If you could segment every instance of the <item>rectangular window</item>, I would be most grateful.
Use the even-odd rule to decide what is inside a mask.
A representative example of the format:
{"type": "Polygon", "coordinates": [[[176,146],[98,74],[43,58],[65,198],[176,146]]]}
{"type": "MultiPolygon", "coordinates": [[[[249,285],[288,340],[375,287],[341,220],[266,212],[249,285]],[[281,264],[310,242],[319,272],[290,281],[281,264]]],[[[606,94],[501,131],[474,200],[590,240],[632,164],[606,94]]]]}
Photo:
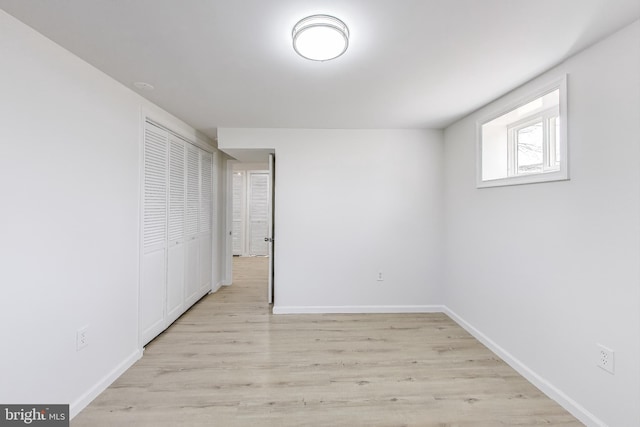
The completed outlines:
{"type": "Polygon", "coordinates": [[[515,105],[478,123],[478,162],[477,187],[484,187],[523,184],[528,183],[563,180],[568,180],[567,161],[566,114],[566,77],[559,81],[538,91],[515,105]]]}

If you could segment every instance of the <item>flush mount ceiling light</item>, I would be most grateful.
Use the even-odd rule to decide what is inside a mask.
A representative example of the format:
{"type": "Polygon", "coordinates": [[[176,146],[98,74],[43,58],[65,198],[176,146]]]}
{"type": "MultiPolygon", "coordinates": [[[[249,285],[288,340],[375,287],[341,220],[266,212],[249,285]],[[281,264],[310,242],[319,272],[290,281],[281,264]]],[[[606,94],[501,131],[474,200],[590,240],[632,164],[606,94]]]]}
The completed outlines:
{"type": "Polygon", "coordinates": [[[327,61],[341,56],[347,49],[349,42],[349,30],[345,23],[339,19],[328,15],[313,15],[300,20],[293,28],[292,34],[294,50],[301,56],[307,59],[317,61],[327,61]]]}

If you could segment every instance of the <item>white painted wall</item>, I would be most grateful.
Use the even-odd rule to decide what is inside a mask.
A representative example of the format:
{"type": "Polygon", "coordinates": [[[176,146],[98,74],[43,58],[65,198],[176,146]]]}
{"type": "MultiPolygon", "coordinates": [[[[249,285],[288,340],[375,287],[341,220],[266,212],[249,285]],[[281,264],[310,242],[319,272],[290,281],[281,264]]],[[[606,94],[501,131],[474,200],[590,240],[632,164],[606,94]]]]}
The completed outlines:
{"type": "Polygon", "coordinates": [[[233,171],[268,171],[269,167],[268,163],[264,162],[238,162],[233,164],[233,171]]]}
{"type": "Polygon", "coordinates": [[[442,222],[442,132],[426,130],[320,130],[218,129],[218,142],[220,149],[274,148],[276,153],[275,216],[275,312],[415,310],[426,310],[440,303],[442,222]],[[377,282],[378,271],[383,271],[384,282],[377,282]]]}
{"type": "Polygon", "coordinates": [[[138,339],[138,260],[141,117],[142,109],[159,121],[192,138],[198,135],[189,127],[0,10],[0,193],[3,199],[0,215],[2,242],[0,246],[0,342],[0,403],[70,403],[72,415],[76,413],[141,355],[138,339]],[[89,346],[76,352],[76,330],[87,325],[89,346]]]}
{"type": "Polygon", "coordinates": [[[584,51],[548,73],[448,128],[445,132],[446,303],[450,310],[499,348],[539,386],[549,392],[592,426],[602,422],[610,426],[640,426],[640,265],[640,163],[640,23],[636,22],[611,37],[584,51]],[[568,72],[570,181],[507,187],[475,189],[475,150],[476,120],[524,95],[541,81],[558,77],[568,72]],[[596,367],[597,342],[616,350],[616,374],[612,375],[596,367]]]}

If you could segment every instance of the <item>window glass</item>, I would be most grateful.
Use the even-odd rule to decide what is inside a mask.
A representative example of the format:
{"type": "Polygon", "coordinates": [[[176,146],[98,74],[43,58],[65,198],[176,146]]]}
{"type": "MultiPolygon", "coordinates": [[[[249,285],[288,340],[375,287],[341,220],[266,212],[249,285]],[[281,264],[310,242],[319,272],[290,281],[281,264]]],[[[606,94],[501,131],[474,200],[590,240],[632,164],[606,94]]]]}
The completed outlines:
{"type": "Polygon", "coordinates": [[[478,160],[479,169],[477,174],[479,187],[517,184],[568,179],[566,155],[567,151],[566,132],[564,128],[566,121],[566,79],[561,81],[545,90],[541,90],[537,96],[533,96],[502,113],[479,123],[478,160]]]}
{"type": "Polygon", "coordinates": [[[542,121],[534,124],[518,129],[516,134],[517,156],[517,174],[541,172],[543,169],[543,128],[542,121]]]}

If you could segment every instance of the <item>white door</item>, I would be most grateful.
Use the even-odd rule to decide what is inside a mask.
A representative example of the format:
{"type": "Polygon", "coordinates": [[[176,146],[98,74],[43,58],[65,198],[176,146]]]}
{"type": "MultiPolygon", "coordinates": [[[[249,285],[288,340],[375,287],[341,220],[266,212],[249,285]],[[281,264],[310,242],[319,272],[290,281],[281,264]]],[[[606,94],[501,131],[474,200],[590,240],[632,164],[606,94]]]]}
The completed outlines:
{"type": "Polygon", "coordinates": [[[197,147],[187,144],[186,179],[186,213],[185,224],[186,246],[185,275],[185,302],[187,307],[193,304],[198,298],[199,285],[198,268],[199,247],[198,234],[198,229],[200,201],[200,167],[199,150],[197,147]]]}
{"type": "Polygon", "coordinates": [[[268,303],[274,303],[274,221],[275,181],[275,158],[273,154],[269,154],[269,175],[268,198],[268,231],[267,239],[268,247],[269,264],[268,279],[268,303]]]}
{"type": "Polygon", "coordinates": [[[169,138],[170,142],[169,153],[169,182],[168,237],[167,293],[166,309],[167,313],[166,326],[176,320],[184,311],[185,253],[185,195],[186,191],[185,182],[185,143],[171,134],[169,138]]]}
{"type": "Polygon", "coordinates": [[[166,281],[167,217],[167,166],[168,132],[148,123],[145,125],[144,148],[142,238],[143,248],[140,288],[140,325],[142,344],[144,345],[164,329],[166,281]]]}
{"type": "Polygon", "coordinates": [[[268,245],[266,239],[268,237],[269,219],[269,214],[268,210],[269,204],[269,173],[259,172],[249,172],[249,216],[248,220],[249,224],[249,251],[250,255],[264,256],[268,255],[268,245]]]}

